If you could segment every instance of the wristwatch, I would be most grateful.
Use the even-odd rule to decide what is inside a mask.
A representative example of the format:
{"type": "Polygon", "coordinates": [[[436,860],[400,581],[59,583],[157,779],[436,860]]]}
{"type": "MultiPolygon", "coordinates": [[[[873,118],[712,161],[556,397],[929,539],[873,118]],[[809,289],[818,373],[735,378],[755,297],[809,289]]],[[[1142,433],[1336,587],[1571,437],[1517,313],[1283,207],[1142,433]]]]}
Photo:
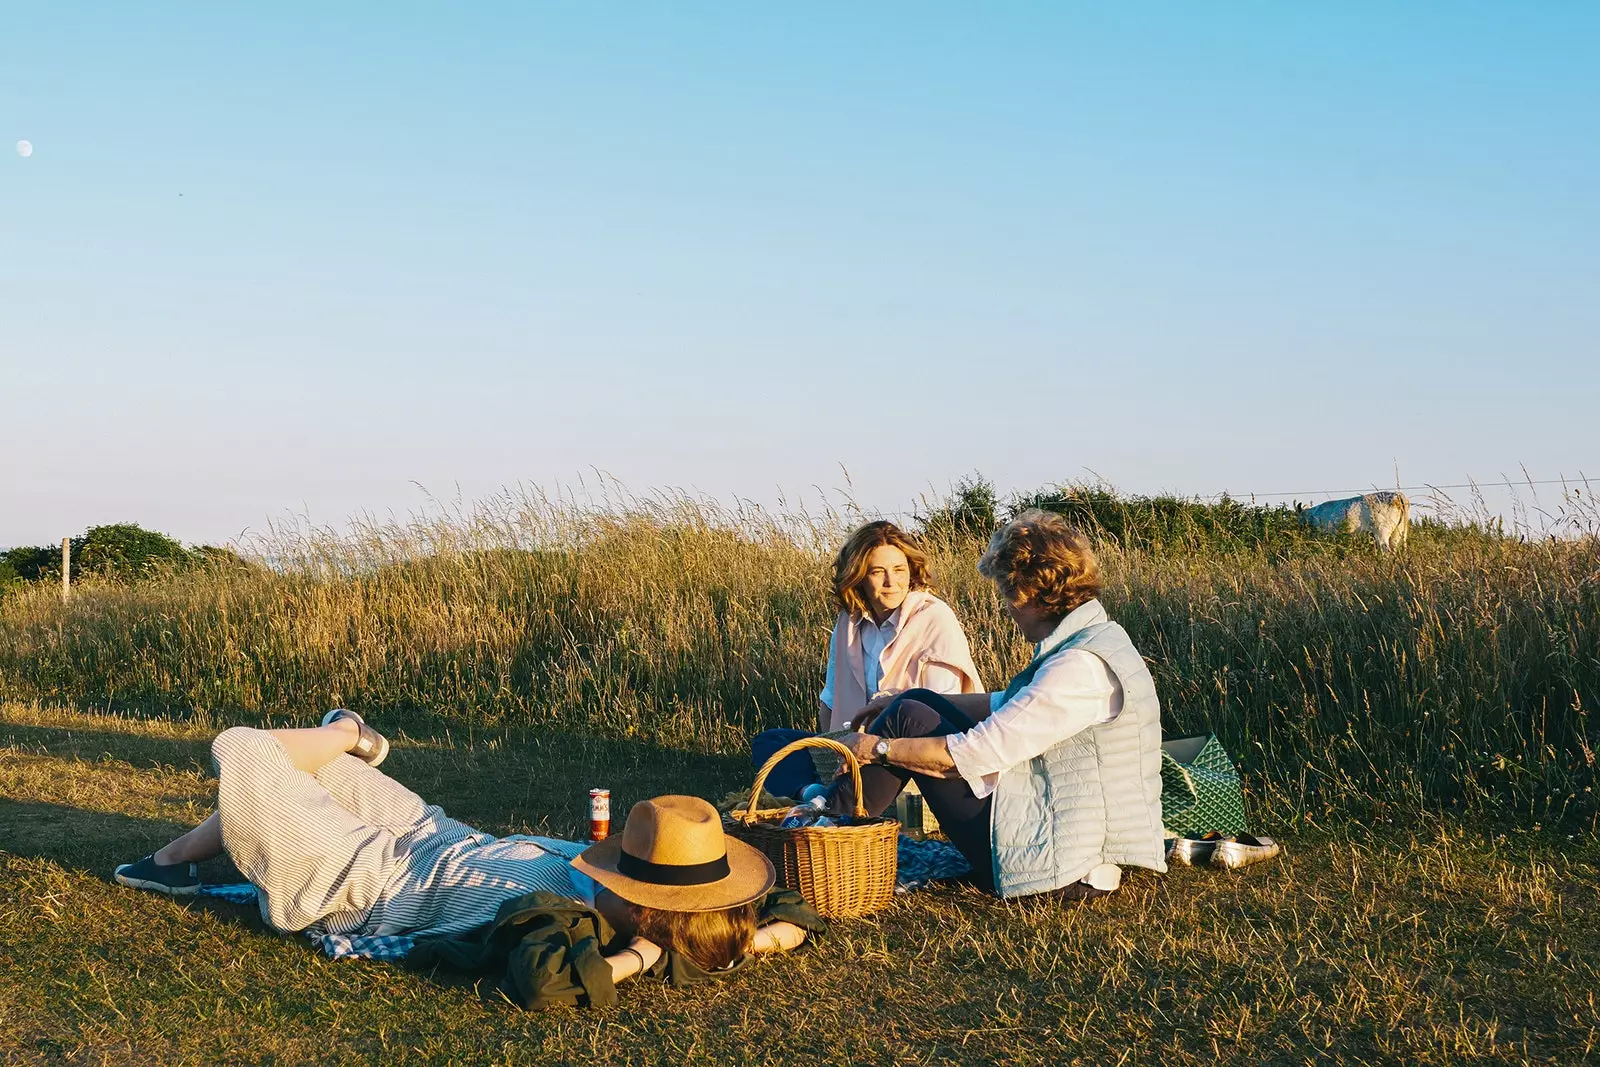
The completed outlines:
{"type": "Polygon", "coordinates": [[[890,740],[887,738],[880,738],[875,744],[873,748],[873,761],[876,765],[885,766],[889,766],[890,740]]]}

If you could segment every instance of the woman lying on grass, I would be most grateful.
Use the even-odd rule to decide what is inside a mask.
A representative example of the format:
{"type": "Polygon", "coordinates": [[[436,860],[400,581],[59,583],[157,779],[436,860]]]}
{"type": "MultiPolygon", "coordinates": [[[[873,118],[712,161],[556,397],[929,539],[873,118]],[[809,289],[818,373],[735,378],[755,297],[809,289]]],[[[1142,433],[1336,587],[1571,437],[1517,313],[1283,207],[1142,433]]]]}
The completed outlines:
{"type": "Polygon", "coordinates": [[[756,849],[724,836],[718,812],[698,797],[664,796],[634,805],[621,835],[588,847],[554,839],[513,836],[498,839],[457,821],[375,768],[388,753],[388,742],[354,713],[336,708],[318,728],[265,731],[239,727],[224,731],[211,745],[219,781],[217,811],[192,830],[151,855],[114,872],[121,884],[174,895],[192,895],[200,888],[196,864],[225,852],[256,887],[263,919],[279,931],[360,936],[402,935],[422,940],[407,961],[508,968],[501,988],[529,1008],[555,1002],[612,1004],[615,984],[644,971],[680,984],[731,971],[751,953],[792,950],[823,923],[790,892],[769,893],[776,879],[771,863],[756,849]]]}
{"type": "MultiPolygon", "coordinates": [[[[1097,897],[1120,887],[1122,865],[1165,871],[1160,778],[1161,710],[1151,676],[1125,631],[1109,619],[1099,600],[1099,567],[1088,541],[1056,514],[1030,509],[996,531],[977,569],[993,581],[1014,623],[1035,647],[1035,657],[1002,693],[942,695],[921,689],[873,700],[855,721],[871,731],[842,738],[865,763],[861,773],[864,807],[875,816],[887,808],[909,781],[915,780],[946,834],[971,862],[975,883],[1006,898],[1051,891],[1075,900],[1097,897]]],[[[833,789],[829,807],[842,812],[854,809],[853,787],[848,778],[833,789]]]]}

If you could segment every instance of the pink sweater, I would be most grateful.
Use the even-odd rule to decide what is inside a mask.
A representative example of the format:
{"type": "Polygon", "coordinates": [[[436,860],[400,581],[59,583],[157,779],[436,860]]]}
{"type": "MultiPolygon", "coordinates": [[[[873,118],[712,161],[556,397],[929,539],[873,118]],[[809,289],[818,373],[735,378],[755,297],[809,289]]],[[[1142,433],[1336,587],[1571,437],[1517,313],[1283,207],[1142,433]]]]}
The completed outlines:
{"type": "MultiPolygon", "coordinates": [[[[962,677],[962,693],[985,692],[960,623],[951,608],[934,594],[919,590],[909,593],[901,609],[902,623],[880,657],[881,673],[879,692],[900,692],[921,686],[924,673],[929,666],[940,666],[962,677]]],[[[823,725],[825,732],[843,728],[854,714],[866,705],[864,654],[859,631],[859,620],[841,611],[833,628],[831,649],[834,665],[833,713],[823,725]]]]}

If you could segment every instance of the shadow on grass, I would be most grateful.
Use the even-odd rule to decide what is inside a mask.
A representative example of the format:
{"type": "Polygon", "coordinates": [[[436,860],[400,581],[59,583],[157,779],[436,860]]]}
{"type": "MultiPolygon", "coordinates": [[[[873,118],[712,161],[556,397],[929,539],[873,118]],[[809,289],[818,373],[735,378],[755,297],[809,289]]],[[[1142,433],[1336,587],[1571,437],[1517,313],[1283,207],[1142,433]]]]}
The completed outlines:
{"type": "MultiPolygon", "coordinates": [[[[597,737],[578,732],[553,729],[455,744],[438,741],[397,743],[381,769],[431,802],[439,804],[455,817],[493,833],[533,832],[574,839],[587,835],[588,789],[599,786],[611,789],[613,818],[620,823],[634,802],[666,793],[688,793],[716,801],[732,790],[749,786],[754,772],[746,758],[680,750],[644,740],[597,737]]],[[[210,774],[210,739],[155,737],[128,732],[0,722],[0,743],[24,753],[87,761],[110,758],[156,773],[169,769],[210,774]]]]}
{"type": "MultiPolygon", "coordinates": [[[[162,820],[85,810],[64,805],[0,798],[0,839],[4,844],[3,851],[12,855],[49,861],[69,870],[76,870],[113,885],[112,872],[118,864],[133,861],[163,845],[186,828],[162,820]]],[[[202,866],[202,878],[209,883],[236,883],[246,880],[225,856],[202,866]]],[[[220,914],[250,913],[257,929],[266,929],[253,908],[243,908],[210,898],[196,898],[195,904],[220,914]]]]}
{"type": "Polygon", "coordinates": [[[159,737],[115,730],[100,730],[12,723],[0,721],[0,743],[28,753],[39,753],[60,757],[92,760],[106,756],[127,762],[138,768],[210,769],[210,739],[159,737]]]}
{"type": "MultiPolygon", "coordinates": [[[[0,798],[0,854],[45,861],[107,883],[113,891],[132,895],[144,892],[117,884],[111,876],[117,864],[136,859],[171,839],[177,828],[165,821],[89,811],[56,804],[23,802],[0,798]]],[[[214,897],[173,898],[184,909],[201,912],[256,934],[286,941],[314,954],[319,951],[312,941],[274,929],[264,921],[256,903],[238,904],[214,897]]],[[[495,997],[493,978],[442,970],[426,977],[435,984],[452,987],[477,987],[482,997],[495,997]]],[[[212,885],[233,884],[247,881],[226,856],[201,864],[201,880],[212,885]]]]}

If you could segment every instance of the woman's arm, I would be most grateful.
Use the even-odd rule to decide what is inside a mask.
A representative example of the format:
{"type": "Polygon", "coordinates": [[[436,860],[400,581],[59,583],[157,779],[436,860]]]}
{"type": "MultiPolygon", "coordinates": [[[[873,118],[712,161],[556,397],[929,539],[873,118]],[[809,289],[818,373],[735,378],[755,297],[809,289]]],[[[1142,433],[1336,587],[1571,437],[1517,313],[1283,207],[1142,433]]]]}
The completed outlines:
{"type": "Polygon", "coordinates": [[[979,798],[991,792],[1001,773],[1040,754],[1086,728],[1115,719],[1122,706],[1122,685],[1103,659],[1085,650],[1068,650],[1042,666],[1031,681],[991,715],[971,729],[947,738],[947,753],[979,798]]]}
{"type": "Polygon", "coordinates": [[[830,639],[824,686],[818,700],[819,718],[819,732],[828,732],[835,720],[833,709],[835,702],[835,671],[834,642],[830,639]]]}
{"type": "MultiPolygon", "coordinates": [[[[925,737],[889,739],[889,762],[917,773],[936,778],[954,778],[959,776],[949,752],[944,735],[925,737]]],[[[880,738],[867,732],[846,735],[838,740],[849,748],[863,766],[870,764],[876,759],[874,749],[880,738]]],[[[841,765],[837,773],[841,776],[849,772],[847,766],[841,765]]]]}
{"type": "Polygon", "coordinates": [[[931,660],[924,665],[916,688],[924,688],[948,696],[962,694],[965,678],[960,670],[936,660],[931,660]]]}
{"type": "Polygon", "coordinates": [[[833,710],[829,705],[818,700],[818,732],[823,733],[829,732],[830,722],[833,716],[833,710]]]}
{"type": "Polygon", "coordinates": [[[605,958],[611,967],[613,984],[618,984],[652,967],[662,956],[663,950],[652,942],[644,938],[634,937],[626,948],[605,958]]]}
{"type": "Polygon", "coordinates": [[[753,951],[758,954],[777,953],[791,950],[799,946],[805,940],[807,933],[805,929],[797,925],[783,921],[775,921],[762,926],[756,931],[753,943],[753,951]]]}

